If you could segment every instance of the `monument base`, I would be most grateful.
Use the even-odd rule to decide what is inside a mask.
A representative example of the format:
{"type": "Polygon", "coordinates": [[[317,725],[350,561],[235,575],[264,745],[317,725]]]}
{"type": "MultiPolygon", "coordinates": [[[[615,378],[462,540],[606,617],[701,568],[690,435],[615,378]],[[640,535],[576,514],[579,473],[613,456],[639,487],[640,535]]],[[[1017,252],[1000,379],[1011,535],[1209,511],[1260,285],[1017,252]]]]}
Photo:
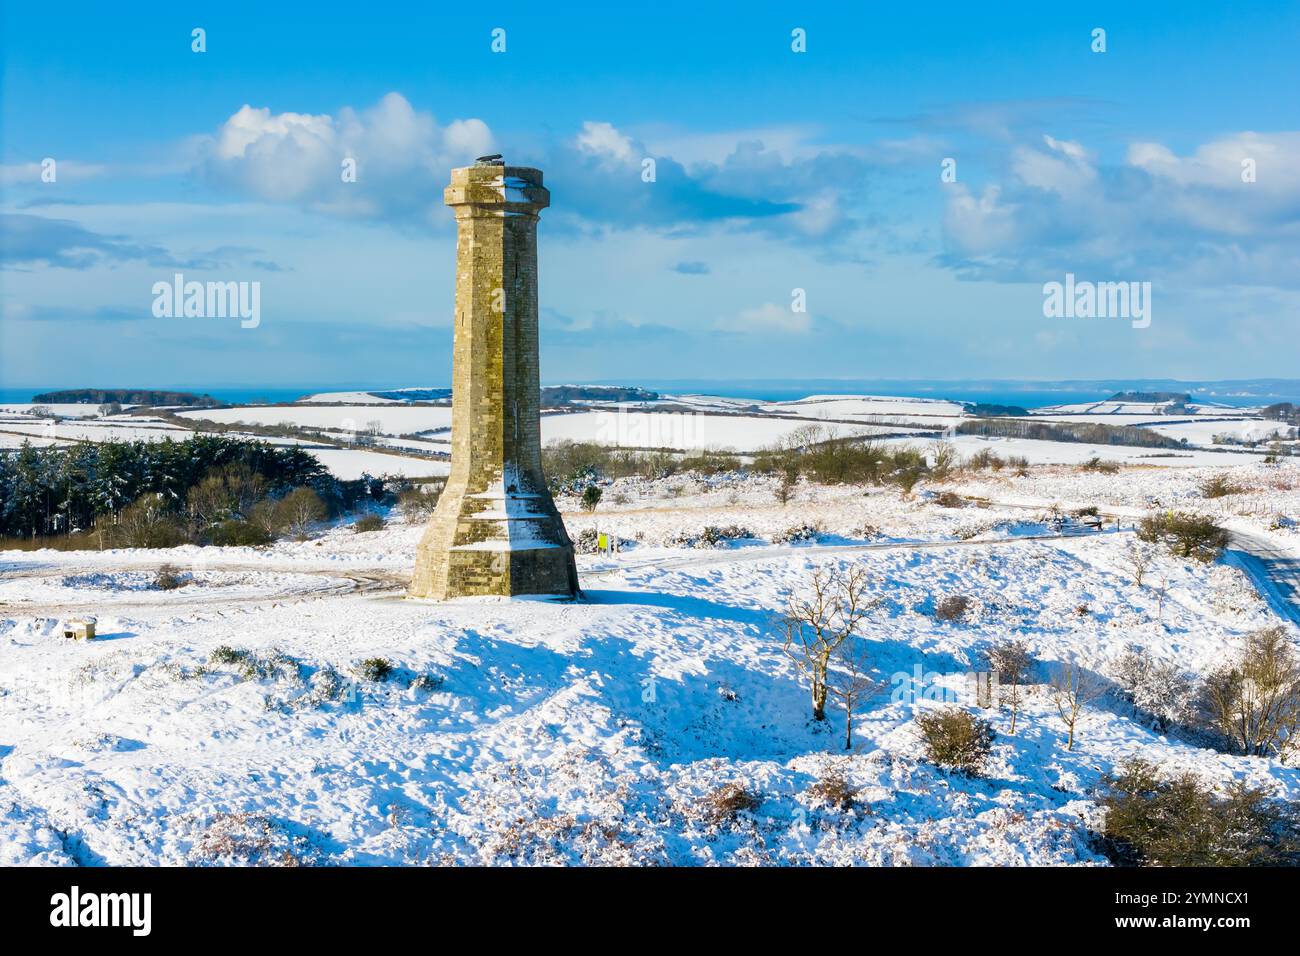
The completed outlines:
{"type": "Polygon", "coordinates": [[[419,545],[409,596],[442,600],[462,596],[502,596],[549,595],[570,598],[577,596],[578,584],[573,547],[549,494],[503,494],[496,491],[467,496],[445,491],[419,545]]]}
{"type": "Polygon", "coordinates": [[[425,593],[417,593],[421,576],[418,569],[409,596],[442,600],[460,596],[551,596],[568,599],[576,596],[577,584],[573,570],[574,561],[571,547],[558,546],[520,551],[490,551],[482,549],[453,549],[445,555],[445,567],[430,575],[429,586],[425,593]]]}

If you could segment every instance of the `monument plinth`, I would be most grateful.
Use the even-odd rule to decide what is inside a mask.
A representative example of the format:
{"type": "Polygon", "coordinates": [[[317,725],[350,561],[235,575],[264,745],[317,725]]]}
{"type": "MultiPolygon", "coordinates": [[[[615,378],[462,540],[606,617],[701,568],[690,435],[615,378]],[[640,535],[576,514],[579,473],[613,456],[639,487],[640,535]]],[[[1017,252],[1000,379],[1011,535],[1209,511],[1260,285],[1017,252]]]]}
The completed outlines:
{"type": "Polygon", "coordinates": [[[550,204],[540,170],[505,165],[493,156],[454,171],[443,201],[453,209],[458,225],[453,366],[452,459],[450,475],[418,549],[410,596],[443,599],[461,596],[547,594],[573,597],[578,589],[573,547],[548,489],[541,467],[536,231],[539,211],[550,204]]]}

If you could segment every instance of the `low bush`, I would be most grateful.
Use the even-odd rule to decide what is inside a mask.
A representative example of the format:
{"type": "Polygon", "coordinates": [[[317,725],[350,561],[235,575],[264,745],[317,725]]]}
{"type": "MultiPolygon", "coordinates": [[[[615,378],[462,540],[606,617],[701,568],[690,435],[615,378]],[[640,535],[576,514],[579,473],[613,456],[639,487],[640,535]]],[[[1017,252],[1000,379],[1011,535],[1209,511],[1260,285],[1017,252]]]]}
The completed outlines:
{"type": "Polygon", "coordinates": [[[209,654],[209,663],[217,665],[230,665],[235,664],[247,657],[248,651],[236,649],[228,645],[220,645],[209,654]]]}
{"type": "Polygon", "coordinates": [[[295,835],[283,824],[268,817],[246,812],[217,814],[194,843],[189,855],[189,862],[197,865],[212,864],[282,867],[293,867],[312,864],[319,854],[304,837],[295,835]]]}
{"type": "Polygon", "coordinates": [[[365,515],[356,520],[352,526],[354,533],[365,533],[377,531],[384,529],[386,525],[385,519],[381,515],[372,512],[365,515]]]}
{"type": "Polygon", "coordinates": [[[806,791],[814,806],[824,806],[843,811],[854,809],[857,804],[858,791],[850,785],[841,773],[833,769],[827,771],[817,780],[806,791]]]}
{"type": "Polygon", "coordinates": [[[1143,649],[1131,646],[1110,668],[1110,674],[1137,713],[1157,731],[1162,733],[1189,721],[1193,707],[1193,690],[1191,682],[1173,662],[1157,662],[1143,649]]]}
{"type": "Polygon", "coordinates": [[[990,723],[954,706],[944,710],[917,715],[916,720],[929,760],[944,769],[972,777],[977,777],[982,775],[996,735],[990,723]]]}
{"type": "Polygon", "coordinates": [[[964,595],[950,595],[936,602],[934,616],[941,621],[953,621],[962,618],[970,608],[971,599],[964,595]]]}
{"type": "Polygon", "coordinates": [[[169,591],[181,588],[188,582],[169,565],[164,565],[157,573],[154,580],[154,587],[160,590],[169,591]]]}
{"type": "Polygon", "coordinates": [[[1215,475],[1201,482],[1199,489],[1203,497],[1214,499],[1239,493],[1243,490],[1224,475],[1215,475]]]}
{"type": "Polygon", "coordinates": [[[362,679],[374,682],[382,682],[386,680],[395,667],[392,662],[384,658],[376,657],[362,660],[353,667],[353,672],[362,679]]]}
{"type": "Polygon", "coordinates": [[[1138,524],[1137,535],[1140,540],[1152,543],[1162,543],[1172,554],[1206,563],[1216,561],[1230,541],[1229,532],[1209,517],[1188,513],[1171,511],[1147,515],[1138,524]]]}
{"type": "Polygon", "coordinates": [[[697,533],[680,533],[671,537],[668,542],[671,546],[693,548],[719,548],[729,541],[753,538],[752,532],[745,527],[736,525],[724,526],[716,526],[708,525],[697,533]]]}
{"type": "Polygon", "coordinates": [[[1079,466],[1081,471],[1109,474],[1118,473],[1121,467],[1120,463],[1112,460],[1104,460],[1097,456],[1093,456],[1079,466]]]}
{"type": "Polygon", "coordinates": [[[760,798],[740,783],[732,782],[715,789],[701,800],[699,808],[701,817],[711,826],[718,827],[734,821],[741,813],[754,811],[761,803],[760,798]]]}
{"type": "Polygon", "coordinates": [[[1096,802],[1106,813],[1100,848],[1116,866],[1293,866],[1300,863],[1300,819],[1294,805],[1271,800],[1264,792],[1235,781],[1221,797],[1188,773],[1164,780],[1154,765],[1135,759],[1104,780],[1105,791],[1096,802]]]}
{"type": "Polygon", "coordinates": [[[977,452],[967,460],[967,467],[972,470],[999,470],[1006,464],[1001,457],[991,449],[985,448],[977,452]]]}
{"type": "Polygon", "coordinates": [[[229,519],[213,526],[209,532],[210,543],[217,546],[229,546],[233,547],[244,546],[255,547],[267,545],[273,540],[273,534],[266,526],[249,521],[234,519],[229,519]]]}
{"type": "Polygon", "coordinates": [[[786,528],[774,534],[770,540],[775,544],[789,544],[816,540],[822,532],[820,527],[815,525],[801,524],[786,528]]]}

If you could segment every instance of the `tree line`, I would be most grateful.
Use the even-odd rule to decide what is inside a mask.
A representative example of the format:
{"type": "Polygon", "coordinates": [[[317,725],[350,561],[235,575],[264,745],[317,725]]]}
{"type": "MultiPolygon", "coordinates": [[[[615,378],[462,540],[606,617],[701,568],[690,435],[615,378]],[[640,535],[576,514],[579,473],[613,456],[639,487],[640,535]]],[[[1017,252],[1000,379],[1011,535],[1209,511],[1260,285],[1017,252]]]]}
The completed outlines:
{"type": "MultiPolygon", "coordinates": [[[[384,481],[367,477],[355,482],[339,482],[308,452],[298,447],[273,447],[266,442],[213,435],[196,435],[181,441],[80,442],[69,446],[37,448],[25,443],[20,449],[0,456],[0,538],[25,539],[76,535],[144,522],[158,530],[158,544],[213,540],[222,524],[233,521],[248,524],[260,502],[264,514],[303,488],[318,504],[296,493],[297,517],[337,514],[354,506],[360,499],[384,494],[384,481]]],[[[264,521],[268,534],[292,522],[283,505],[275,521],[264,521]]]]}

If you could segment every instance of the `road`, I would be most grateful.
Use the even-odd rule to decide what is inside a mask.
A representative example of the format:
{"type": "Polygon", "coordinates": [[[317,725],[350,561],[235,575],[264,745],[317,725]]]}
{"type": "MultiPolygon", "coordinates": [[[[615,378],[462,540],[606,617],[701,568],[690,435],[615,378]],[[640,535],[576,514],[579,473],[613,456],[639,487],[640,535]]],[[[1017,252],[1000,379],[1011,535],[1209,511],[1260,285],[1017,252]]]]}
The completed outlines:
{"type": "Polygon", "coordinates": [[[1277,614],[1300,627],[1300,559],[1261,536],[1234,530],[1231,534],[1231,545],[1224,557],[1227,561],[1241,568],[1251,579],[1261,594],[1277,614]]]}

